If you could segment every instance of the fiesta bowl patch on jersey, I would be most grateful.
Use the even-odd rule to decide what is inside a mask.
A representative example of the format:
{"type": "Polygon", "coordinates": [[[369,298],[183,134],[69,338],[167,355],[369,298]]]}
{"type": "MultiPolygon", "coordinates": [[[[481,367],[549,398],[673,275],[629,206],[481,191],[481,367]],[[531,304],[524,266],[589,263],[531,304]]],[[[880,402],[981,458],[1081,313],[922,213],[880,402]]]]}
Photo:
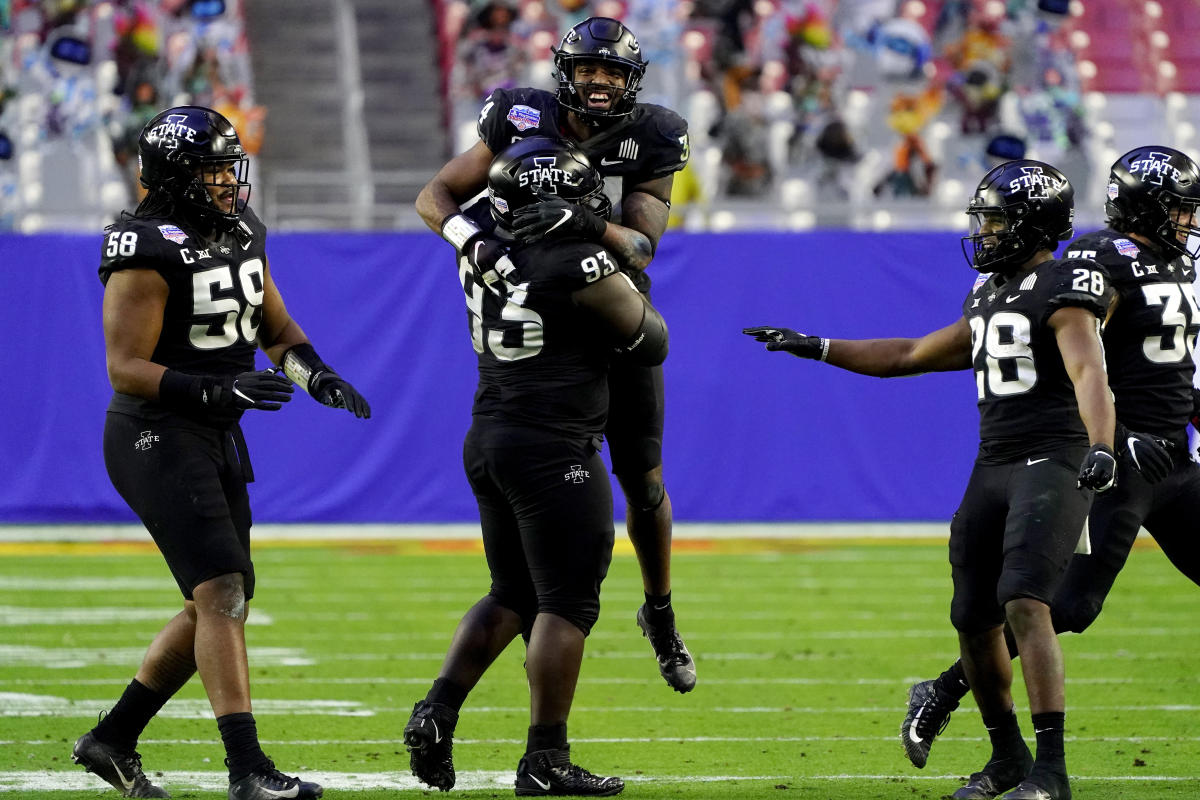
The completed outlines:
{"type": "Polygon", "coordinates": [[[520,131],[524,131],[538,126],[540,122],[540,110],[534,108],[526,105],[517,104],[512,106],[507,115],[507,119],[520,131]]]}
{"type": "Polygon", "coordinates": [[[1121,238],[1113,241],[1114,246],[1120,255],[1127,258],[1133,258],[1137,257],[1140,251],[1137,245],[1131,240],[1125,238],[1121,238]]]}
{"type": "Polygon", "coordinates": [[[188,238],[187,234],[178,227],[171,224],[165,224],[157,226],[164,239],[169,240],[177,244],[182,244],[188,238]]]}

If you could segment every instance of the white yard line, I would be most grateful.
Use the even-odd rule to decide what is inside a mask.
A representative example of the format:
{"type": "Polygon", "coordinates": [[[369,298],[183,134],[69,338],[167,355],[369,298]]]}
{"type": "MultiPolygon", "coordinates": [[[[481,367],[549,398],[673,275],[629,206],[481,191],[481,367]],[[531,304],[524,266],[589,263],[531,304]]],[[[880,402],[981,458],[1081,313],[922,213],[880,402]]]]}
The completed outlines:
{"type": "MultiPolygon", "coordinates": [[[[829,781],[833,782],[875,780],[894,782],[915,781],[927,782],[934,781],[955,782],[961,780],[961,775],[897,775],[879,774],[777,775],[641,775],[623,777],[627,783],[664,784],[766,781],[781,782],[829,781]]],[[[0,792],[61,791],[82,791],[107,788],[98,778],[81,771],[0,771],[0,792]]],[[[373,789],[429,789],[406,772],[303,772],[302,777],[340,792],[373,789]]],[[[228,775],[223,772],[172,772],[162,778],[154,777],[153,781],[170,790],[193,789],[219,791],[228,787],[228,775]]],[[[465,771],[457,773],[456,790],[512,788],[515,770],[511,771],[465,771]]],[[[1144,783],[1167,782],[1195,782],[1197,778],[1154,775],[1119,776],[1072,776],[1072,781],[1081,783],[1122,781],[1144,783]]]]}

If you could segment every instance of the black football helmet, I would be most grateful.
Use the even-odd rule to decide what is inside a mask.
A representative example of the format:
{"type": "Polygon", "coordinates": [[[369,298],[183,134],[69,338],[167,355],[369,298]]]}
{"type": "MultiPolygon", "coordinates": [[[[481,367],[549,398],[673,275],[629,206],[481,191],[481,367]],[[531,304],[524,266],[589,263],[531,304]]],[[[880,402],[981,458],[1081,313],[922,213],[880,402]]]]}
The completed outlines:
{"type": "Polygon", "coordinates": [[[1180,151],[1165,147],[1148,146],[1137,148],[1124,154],[1112,165],[1107,192],[1106,212],[1109,227],[1124,233],[1135,233],[1147,238],[1169,256],[1186,255],[1195,258],[1200,250],[1200,169],[1192,159],[1180,151]],[[1193,246],[1189,247],[1188,237],[1195,237],[1193,246]]]}
{"type": "Polygon", "coordinates": [[[1059,242],[1073,236],[1073,189],[1065,175],[1053,166],[1039,161],[1023,159],[1005,162],[988,172],[978,186],[966,209],[971,218],[970,234],[963,238],[963,252],[971,266],[981,272],[1012,273],[1041,249],[1056,251],[1059,242]]]}
{"type": "Polygon", "coordinates": [[[592,17],[576,25],[565,34],[558,48],[552,48],[558,83],[557,98],[560,105],[575,112],[588,121],[599,122],[609,118],[625,116],[632,112],[647,62],[642,55],[639,43],[633,33],[619,21],[605,17],[592,17]],[[626,73],[626,85],[623,90],[600,84],[574,82],[574,67],[581,61],[601,61],[619,65],[626,73]],[[588,97],[593,88],[602,92],[615,94],[607,110],[588,108],[588,97]]]}
{"type": "Polygon", "coordinates": [[[488,170],[488,191],[493,217],[502,228],[510,229],[514,213],[549,196],[557,196],[573,205],[582,205],[604,219],[608,219],[612,209],[611,202],[604,192],[603,178],[580,149],[566,141],[544,136],[533,136],[518,140],[496,156],[488,170]]]}
{"type": "Polygon", "coordinates": [[[228,231],[235,227],[249,198],[251,185],[248,181],[248,159],[232,124],[222,115],[208,108],[196,106],[181,106],[162,111],[146,124],[138,139],[140,183],[150,191],[164,194],[173,201],[175,211],[201,228],[228,231]],[[233,206],[227,211],[217,206],[210,196],[209,187],[218,186],[232,192],[233,206]],[[237,183],[227,184],[218,180],[218,175],[230,165],[234,165],[237,183]]]}

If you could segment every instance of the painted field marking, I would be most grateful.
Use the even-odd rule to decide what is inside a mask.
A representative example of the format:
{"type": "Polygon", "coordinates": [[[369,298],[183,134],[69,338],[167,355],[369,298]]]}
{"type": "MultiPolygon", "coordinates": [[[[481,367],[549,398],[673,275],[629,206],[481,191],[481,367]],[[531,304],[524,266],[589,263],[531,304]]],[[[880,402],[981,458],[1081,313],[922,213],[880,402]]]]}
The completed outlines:
{"type": "MultiPolygon", "coordinates": [[[[917,781],[954,783],[962,780],[962,775],[897,775],[879,774],[777,775],[636,775],[623,778],[627,783],[660,784],[766,781],[801,783],[805,781],[828,781],[832,782],[874,780],[893,782],[917,781]]],[[[85,773],[58,770],[0,772],[0,792],[61,791],[81,791],[106,788],[105,784],[94,776],[85,773]]],[[[305,772],[302,777],[339,792],[372,789],[429,789],[405,772],[305,772]]],[[[155,782],[170,790],[193,789],[220,791],[228,787],[228,773],[223,772],[172,772],[164,778],[154,778],[155,782]]],[[[466,771],[457,773],[456,790],[512,788],[516,768],[511,771],[466,771]]],[[[1080,783],[1103,782],[1170,783],[1195,782],[1197,778],[1153,775],[1119,776],[1072,776],[1071,781],[1080,783]]]]}

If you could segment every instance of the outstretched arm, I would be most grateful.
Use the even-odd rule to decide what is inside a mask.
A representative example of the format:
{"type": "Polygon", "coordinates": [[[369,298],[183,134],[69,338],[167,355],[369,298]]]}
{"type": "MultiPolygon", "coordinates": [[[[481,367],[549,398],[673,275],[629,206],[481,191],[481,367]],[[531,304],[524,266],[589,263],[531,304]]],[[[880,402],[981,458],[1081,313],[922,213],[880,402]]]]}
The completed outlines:
{"type": "Polygon", "coordinates": [[[789,329],[764,326],[744,329],[743,333],[767,343],[767,349],[790,352],[797,356],[821,360],[851,372],[878,377],[897,377],[928,372],[962,370],[970,367],[972,351],[970,329],[965,319],[961,318],[954,323],[918,338],[899,338],[859,340],[827,339],[799,334],[789,329]]]}

